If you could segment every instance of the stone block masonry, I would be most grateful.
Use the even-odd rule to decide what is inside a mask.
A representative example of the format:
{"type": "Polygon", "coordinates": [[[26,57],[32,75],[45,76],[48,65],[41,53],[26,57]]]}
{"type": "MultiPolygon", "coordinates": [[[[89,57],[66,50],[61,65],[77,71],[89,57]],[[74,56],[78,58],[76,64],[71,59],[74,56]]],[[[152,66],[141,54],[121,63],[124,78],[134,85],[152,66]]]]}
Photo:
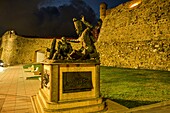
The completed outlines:
{"type": "MultiPolygon", "coordinates": [[[[50,48],[53,39],[51,38],[28,38],[17,35],[13,32],[12,34],[11,31],[7,31],[2,37],[1,43],[1,47],[0,51],[1,55],[1,59],[3,60],[6,65],[14,65],[18,64],[33,63],[37,60],[35,60],[36,55],[36,51],[40,50],[41,51],[46,52],[46,48],[50,48]]],[[[72,44],[74,49],[78,48],[80,46],[77,44],[72,44]]],[[[56,48],[57,50],[57,46],[56,44],[56,48]]],[[[60,39],[56,40],[59,41],[59,40],[60,39]]]]}
{"type": "Polygon", "coordinates": [[[101,60],[101,64],[106,66],[110,66],[128,68],[134,68],[147,69],[164,70],[168,70],[170,66],[170,44],[169,42],[170,40],[147,40],[149,41],[123,42],[110,42],[112,43],[104,42],[100,43],[100,45],[98,45],[98,49],[100,53],[101,60]]]}
{"type": "Polygon", "coordinates": [[[133,1],[125,3],[120,5],[115,8],[105,10],[107,15],[103,18],[103,23],[99,37],[99,41],[96,43],[97,49],[100,53],[101,63],[102,65],[119,67],[134,68],[150,69],[163,70],[170,70],[170,1],[164,0],[143,0],[138,6],[131,8],[129,7],[133,1]]]}
{"type": "Polygon", "coordinates": [[[22,64],[26,63],[30,63],[34,62],[35,51],[38,50],[43,49],[45,50],[44,46],[45,47],[50,47],[50,44],[52,39],[45,39],[39,38],[41,39],[35,38],[27,38],[19,36],[14,33],[11,33],[11,31],[7,31],[2,37],[1,51],[1,58],[4,62],[5,64],[9,65],[22,64]]]}

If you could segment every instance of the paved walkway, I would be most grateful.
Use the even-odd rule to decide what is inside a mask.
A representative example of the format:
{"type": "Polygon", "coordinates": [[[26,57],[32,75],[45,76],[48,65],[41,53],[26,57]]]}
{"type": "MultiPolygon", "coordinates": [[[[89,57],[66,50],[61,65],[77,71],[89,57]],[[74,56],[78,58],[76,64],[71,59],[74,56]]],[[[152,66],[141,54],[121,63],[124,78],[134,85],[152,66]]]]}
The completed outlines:
{"type": "MultiPolygon", "coordinates": [[[[40,81],[38,80],[25,80],[26,76],[31,76],[29,75],[33,73],[24,72],[22,66],[11,66],[13,67],[4,68],[4,71],[0,72],[0,109],[0,113],[34,113],[33,108],[31,102],[30,96],[35,95],[38,91],[40,85],[40,81]]],[[[2,70],[2,67],[0,67],[0,71],[2,70]]]]}
{"type": "Polygon", "coordinates": [[[154,108],[141,110],[134,112],[131,113],[170,113],[170,105],[168,105],[166,106],[156,107],[154,108]]]}
{"type": "Polygon", "coordinates": [[[170,113],[170,101],[165,101],[167,102],[162,102],[154,104],[143,106],[138,107],[130,109],[129,112],[132,113],[170,113]]]}

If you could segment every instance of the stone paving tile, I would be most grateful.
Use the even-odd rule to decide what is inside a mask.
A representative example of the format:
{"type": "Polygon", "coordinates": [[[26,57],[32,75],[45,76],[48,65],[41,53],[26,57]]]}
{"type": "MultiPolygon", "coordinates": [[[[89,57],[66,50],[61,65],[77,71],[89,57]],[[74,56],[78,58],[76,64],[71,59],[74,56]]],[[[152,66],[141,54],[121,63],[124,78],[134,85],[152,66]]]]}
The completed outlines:
{"type": "Polygon", "coordinates": [[[40,86],[40,81],[38,80],[27,80],[25,79],[28,74],[33,75],[29,72],[27,72],[27,75],[22,68],[22,66],[10,66],[12,67],[8,67],[2,72],[0,72],[0,113],[34,113],[33,108],[31,102],[30,96],[34,95],[37,93],[40,86]]]}
{"type": "Polygon", "coordinates": [[[0,93],[0,99],[4,99],[6,96],[6,95],[0,93]]]}
{"type": "Polygon", "coordinates": [[[1,111],[1,113],[17,113],[14,111],[1,111]]]}
{"type": "Polygon", "coordinates": [[[0,98],[0,112],[2,109],[2,107],[4,103],[5,99],[6,98],[0,98]]]}
{"type": "Polygon", "coordinates": [[[15,106],[11,106],[9,107],[3,107],[1,111],[2,112],[14,111],[15,110],[15,106]]]}

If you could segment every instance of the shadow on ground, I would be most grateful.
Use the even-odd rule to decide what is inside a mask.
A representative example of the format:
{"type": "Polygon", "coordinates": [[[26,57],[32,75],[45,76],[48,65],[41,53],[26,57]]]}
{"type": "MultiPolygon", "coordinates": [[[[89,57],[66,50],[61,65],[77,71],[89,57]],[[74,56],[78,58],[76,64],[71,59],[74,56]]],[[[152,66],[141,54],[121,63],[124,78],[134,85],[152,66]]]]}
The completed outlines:
{"type": "Polygon", "coordinates": [[[111,100],[122,105],[128,108],[132,108],[141,106],[148,105],[152,104],[159,103],[159,101],[153,101],[155,102],[151,101],[139,101],[127,100],[117,99],[113,99],[111,100]]]}

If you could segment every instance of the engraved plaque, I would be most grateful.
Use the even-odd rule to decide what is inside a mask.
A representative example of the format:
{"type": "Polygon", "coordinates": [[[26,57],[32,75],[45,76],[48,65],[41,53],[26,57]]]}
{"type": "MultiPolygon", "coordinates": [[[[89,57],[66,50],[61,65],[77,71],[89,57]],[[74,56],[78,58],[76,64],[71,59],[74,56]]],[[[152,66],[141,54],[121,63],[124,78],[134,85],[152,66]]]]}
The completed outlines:
{"type": "Polygon", "coordinates": [[[63,93],[67,93],[78,92],[87,91],[91,91],[92,87],[93,89],[92,82],[92,72],[90,71],[86,71],[88,72],[65,72],[61,73],[63,74],[63,93]]]}

